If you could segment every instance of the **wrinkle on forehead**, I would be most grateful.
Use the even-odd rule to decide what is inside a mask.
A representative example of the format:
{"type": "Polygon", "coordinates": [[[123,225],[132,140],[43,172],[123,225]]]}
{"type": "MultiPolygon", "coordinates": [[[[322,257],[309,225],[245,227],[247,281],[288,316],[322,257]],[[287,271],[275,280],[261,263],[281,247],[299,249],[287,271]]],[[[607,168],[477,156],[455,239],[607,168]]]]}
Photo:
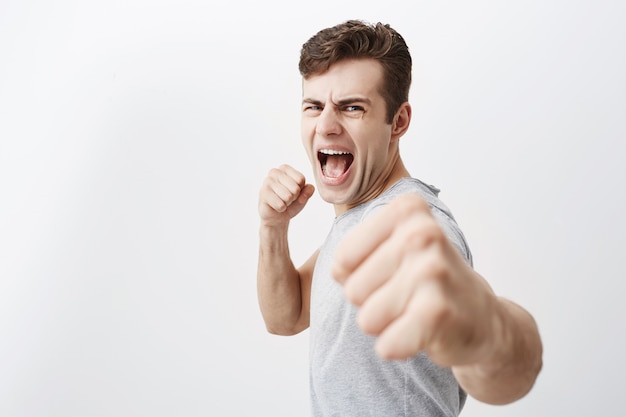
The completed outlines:
{"type": "MultiPolygon", "coordinates": [[[[356,96],[352,96],[354,97],[349,97],[341,99],[336,100],[331,98],[330,103],[338,107],[341,107],[349,105],[360,104],[371,105],[373,101],[366,97],[356,96]]],[[[309,104],[322,106],[326,103],[318,99],[308,98],[304,98],[302,101],[303,104],[309,104]]]]}
{"type": "Polygon", "coordinates": [[[308,102],[326,100],[335,104],[356,98],[356,101],[370,100],[375,97],[380,96],[380,87],[383,81],[383,69],[380,63],[371,59],[358,59],[341,61],[331,66],[329,70],[321,74],[311,76],[302,80],[302,93],[308,102]]]}

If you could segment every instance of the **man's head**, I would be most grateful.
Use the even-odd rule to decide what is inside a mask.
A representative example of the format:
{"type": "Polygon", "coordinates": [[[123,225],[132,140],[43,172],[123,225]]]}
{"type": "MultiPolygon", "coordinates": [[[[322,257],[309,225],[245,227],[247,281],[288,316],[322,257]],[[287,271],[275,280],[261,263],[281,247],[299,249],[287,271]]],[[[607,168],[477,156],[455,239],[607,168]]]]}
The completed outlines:
{"type": "Polygon", "coordinates": [[[374,25],[356,20],[350,20],[335,26],[321,30],[307,41],[302,47],[299,65],[300,72],[304,79],[324,73],[334,64],[343,60],[367,58],[377,60],[383,66],[383,81],[380,92],[386,103],[387,122],[391,123],[397,110],[408,98],[411,81],[412,60],[407,46],[402,36],[387,24],[378,23],[374,25]]]}
{"type": "Polygon", "coordinates": [[[410,82],[411,60],[405,43],[394,30],[382,24],[370,25],[355,21],[349,22],[321,31],[304,44],[301,56],[300,69],[303,76],[301,133],[302,141],[313,167],[318,191],[324,200],[333,204],[337,214],[375,198],[401,178],[409,175],[400,159],[398,142],[410,126],[411,108],[407,99],[410,82]]]}

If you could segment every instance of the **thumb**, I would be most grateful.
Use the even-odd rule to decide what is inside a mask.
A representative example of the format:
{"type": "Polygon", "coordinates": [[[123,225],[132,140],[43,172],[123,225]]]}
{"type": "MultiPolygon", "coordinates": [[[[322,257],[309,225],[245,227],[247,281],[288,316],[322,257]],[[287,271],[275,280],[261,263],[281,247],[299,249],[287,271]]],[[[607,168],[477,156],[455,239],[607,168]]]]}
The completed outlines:
{"type": "Polygon", "coordinates": [[[305,185],[302,189],[299,197],[298,198],[298,202],[302,204],[306,204],[312,195],[314,194],[315,188],[312,184],[305,184],[305,185]]]}
{"type": "Polygon", "coordinates": [[[299,195],[295,201],[289,206],[288,210],[291,212],[290,215],[292,217],[298,214],[304,207],[314,193],[315,189],[313,185],[309,184],[305,184],[302,188],[299,195]]]}

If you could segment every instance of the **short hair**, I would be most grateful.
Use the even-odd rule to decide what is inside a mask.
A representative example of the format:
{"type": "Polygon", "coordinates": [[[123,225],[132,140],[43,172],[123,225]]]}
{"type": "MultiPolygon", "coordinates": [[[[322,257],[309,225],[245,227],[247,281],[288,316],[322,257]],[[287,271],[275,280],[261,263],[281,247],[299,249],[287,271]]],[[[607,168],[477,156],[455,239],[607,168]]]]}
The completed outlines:
{"type": "Polygon", "coordinates": [[[396,112],[402,103],[408,101],[409,91],[411,83],[412,59],[405,41],[401,35],[388,24],[378,23],[372,24],[359,20],[349,20],[337,25],[321,30],[304,43],[301,50],[299,65],[300,74],[306,79],[311,76],[323,74],[334,64],[342,60],[367,58],[374,59],[381,63],[383,70],[383,81],[380,93],[386,103],[387,122],[391,123],[396,112]]]}

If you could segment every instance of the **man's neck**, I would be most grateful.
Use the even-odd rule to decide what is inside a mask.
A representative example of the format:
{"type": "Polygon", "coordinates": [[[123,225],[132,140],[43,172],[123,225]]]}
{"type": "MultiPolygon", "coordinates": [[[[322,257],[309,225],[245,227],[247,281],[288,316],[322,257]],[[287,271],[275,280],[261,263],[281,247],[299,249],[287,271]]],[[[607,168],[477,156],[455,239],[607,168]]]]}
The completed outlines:
{"type": "Polygon", "coordinates": [[[334,207],[335,215],[338,216],[359,205],[373,200],[382,194],[403,178],[410,177],[410,174],[404,165],[399,155],[398,156],[391,169],[381,180],[378,185],[369,190],[365,197],[359,201],[351,204],[335,204],[334,207]]]}

